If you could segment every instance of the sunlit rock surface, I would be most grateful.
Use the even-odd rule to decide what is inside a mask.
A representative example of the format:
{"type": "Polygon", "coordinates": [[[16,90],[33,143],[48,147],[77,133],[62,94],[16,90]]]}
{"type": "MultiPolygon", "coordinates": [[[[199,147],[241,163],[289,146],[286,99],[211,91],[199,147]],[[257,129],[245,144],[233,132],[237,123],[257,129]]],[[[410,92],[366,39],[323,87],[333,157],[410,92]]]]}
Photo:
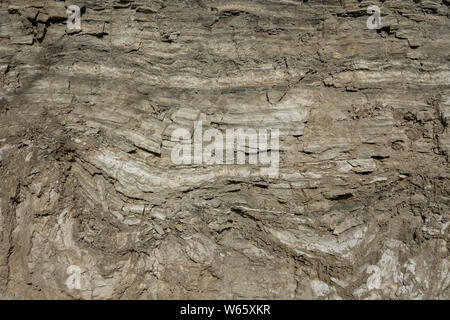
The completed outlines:
{"type": "Polygon", "coordinates": [[[135,0],[37,1],[25,0],[0,0],[0,298],[167,299],[450,299],[450,183],[449,157],[450,147],[450,26],[448,1],[264,0],[217,1],[135,0]],[[171,133],[179,127],[192,132],[196,121],[202,121],[203,127],[221,130],[243,128],[280,130],[278,178],[261,175],[260,165],[174,164],[170,156],[175,144],[171,133]],[[81,31],[68,30],[66,9],[71,3],[81,7],[81,31]],[[372,30],[366,27],[371,3],[381,7],[382,29],[372,30]]]}

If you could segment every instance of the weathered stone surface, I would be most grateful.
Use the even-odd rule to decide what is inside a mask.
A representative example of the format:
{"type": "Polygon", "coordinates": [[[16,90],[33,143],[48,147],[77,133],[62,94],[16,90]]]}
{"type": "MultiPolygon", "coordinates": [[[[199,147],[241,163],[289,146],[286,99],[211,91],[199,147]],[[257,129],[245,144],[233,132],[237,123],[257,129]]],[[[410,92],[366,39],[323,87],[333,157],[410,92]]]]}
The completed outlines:
{"type": "MultiPolygon", "coordinates": [[[[450,299],[450,197],[449,170],[450,134],[449,1],[302,1],[198,0],[56,1],[0,0],[0,298],[167,299],[241,298],[250,299],[450,299]],[[280,129],[280,166],[278,178],[262,176],[259,165],[173,164],[170,155],[176,143],[171,132],[182,127],[192,134],[195,122],[202,121],[204,129],[224,130],[237,128],[280,129]],[[66,30],[66,9],[71,3],[82,7],[81,30],[66,30]],[[377,3],[382,12],[382,30],[371,30],[366,27],[368,5],[377,3]],[[74,266],[81,271],[78,288],[67,284],[74,266]]],[[[247,147],[246,154],[261,154],[261,149],[247,147]]]]}

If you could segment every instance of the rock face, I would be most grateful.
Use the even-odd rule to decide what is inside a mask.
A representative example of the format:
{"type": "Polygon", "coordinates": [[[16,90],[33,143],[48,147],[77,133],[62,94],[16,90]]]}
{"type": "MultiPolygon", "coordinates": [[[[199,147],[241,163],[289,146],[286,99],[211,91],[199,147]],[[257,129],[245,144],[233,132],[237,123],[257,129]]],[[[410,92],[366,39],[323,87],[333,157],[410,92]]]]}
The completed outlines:
{"type": "MultiPolygon", "coordinates": [[[[62,1],[0,0],[0,298],[165,299],[258,299],[450,299],[450,183],[449,158],[450,144],[450,26],[448,1],[264,0],[106,0],[62,1]],[[183,128],[193,134],[194,124],[201,122],[204,129],[279,129],[279,171],[277,177],[260,174],[260,164],[173,163],[171,155],[178,142],[172,138],[174,130],[183,128]],[[81,8],[81,30],[68,29],[66,8],[73,3],[81,8]],[[367,28],[368,6],[375,4],[381,8],[381,29],[367,28]]],[[[261,154],[262,150],[244,146],[244,155],[261,154]]]]}

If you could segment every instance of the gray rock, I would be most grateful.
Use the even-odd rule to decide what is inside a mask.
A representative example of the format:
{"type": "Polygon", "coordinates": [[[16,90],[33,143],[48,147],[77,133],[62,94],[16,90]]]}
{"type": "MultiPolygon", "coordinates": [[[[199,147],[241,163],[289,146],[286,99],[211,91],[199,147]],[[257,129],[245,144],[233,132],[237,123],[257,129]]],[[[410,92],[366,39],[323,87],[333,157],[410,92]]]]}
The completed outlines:
{"type": "Polygon", "coordinates": [[[448,1],[381,1],[382,30],[368,30],[366,6],[377,1],[303,1],[200,0],[52,1],[2,0],[0,6],[0,299],[450,299],[449,213],[450,89],[448,1]],[[218,157],[222,150],[245,157],[244,163],[209,164],[204,161],[176,164],[171,157],[173,151],[199,138],[193,124],[199,122],[217,137],[236,129],[279,130],[279,143],[268,148],[238,142],[240,150],[226,143],[210,153],[218,157]],[[76,4],[82,8],[81,30],[67,31],[67,5],[76,4]],[[262,159],[279,151],[279,169],[276,175],[267,174],[272,169],[248,158],[262,159]],[[73,266],[82,269],[80,291],[65,285],[73,266]],[[171,136],[176,129],[186,129],[187,139],[171,136]]]}

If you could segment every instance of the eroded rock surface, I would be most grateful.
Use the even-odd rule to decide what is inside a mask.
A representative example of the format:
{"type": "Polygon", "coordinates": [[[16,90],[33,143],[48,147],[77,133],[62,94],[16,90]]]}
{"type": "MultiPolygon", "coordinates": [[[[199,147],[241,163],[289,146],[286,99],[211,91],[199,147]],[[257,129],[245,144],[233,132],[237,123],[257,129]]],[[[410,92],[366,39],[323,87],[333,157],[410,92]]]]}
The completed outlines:
{"type": "Polygon", "coordinates": [[[450,210],[449,158],[450,146],[450,71],[449,2],[445,0],[411,1],[185,0],[112,0],[54,1],[0,0],[0,298],[168,299],[219,298],[314,299],[450,299],[450,210]],[[275,128],[280,130],[280,166],[278,179],[261,176],[258,165],[174,165],[170,157],[174,142],[170,133],[177,128],[191,129],[199,119],[205,128],[275,128]],[[67,7],[74,3],[82,8],[81,31],[67,30],[67,7]],[[373,3],[381,8],[382,29],[367,29],[367,7],[373,3]],[[79,283],[69,283],[74,270],[79,271],[79,283]]]}

